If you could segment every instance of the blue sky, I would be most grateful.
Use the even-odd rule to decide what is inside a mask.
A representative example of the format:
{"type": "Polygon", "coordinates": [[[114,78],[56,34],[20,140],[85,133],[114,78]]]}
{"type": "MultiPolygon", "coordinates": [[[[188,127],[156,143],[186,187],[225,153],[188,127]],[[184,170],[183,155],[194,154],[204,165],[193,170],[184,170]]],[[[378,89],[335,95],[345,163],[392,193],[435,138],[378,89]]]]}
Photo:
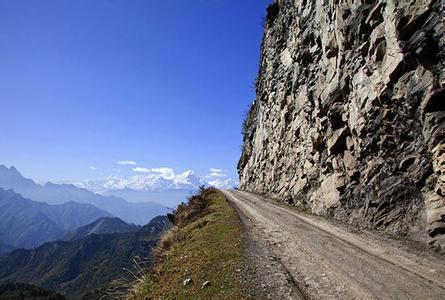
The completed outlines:
{"type": "Polygon", "coordinates": [[[41,180],[92,179],[108,175],[118,168],[129,174],[133,165],[117,165],[118,161],[129,160],[137,162],[139,167],[149,168],[170,167],[180,172],[190,169],[203,176],[212,168],[227,169],[231,177],[237,177],[236,166],[242,141],[240,131],[242,119],[255,93],[253,86],[258,67],[260,45],[263,31],[262,22],[269,0],[195,0],[191,1],[113,0],[0,0],[0,81],[1,129],[0,164],[14,165],[27,176],[41,180]]]}

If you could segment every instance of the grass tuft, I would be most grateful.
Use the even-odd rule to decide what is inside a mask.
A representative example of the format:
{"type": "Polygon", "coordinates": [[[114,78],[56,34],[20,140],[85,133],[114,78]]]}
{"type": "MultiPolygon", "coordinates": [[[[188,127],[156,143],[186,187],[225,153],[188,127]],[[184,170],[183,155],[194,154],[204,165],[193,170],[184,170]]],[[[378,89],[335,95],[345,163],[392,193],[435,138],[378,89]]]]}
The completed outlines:
{"type": "Polygon", "coordinates": [[[127,292],[126,299],[185,298],[189,299],[218,297],[234,299],[243,298],[244,288],[237,277],[236,270],[242,263],[244,247],[241,237],[241,229],[238,217],[234,209],[230,206],[222,192],[215,189],[201,189],[198,194],[190,197],[187,204],[181,204],[170,217],[175,226],[163,235],[154,251],[156,262],[154,266],[143,274],[127,292]],[[182,281],[187,278],[192,278],[193,284],[184,286],[182,281]],[[201,284],[210,280],[210,284],[203,288],[201,284]]]}

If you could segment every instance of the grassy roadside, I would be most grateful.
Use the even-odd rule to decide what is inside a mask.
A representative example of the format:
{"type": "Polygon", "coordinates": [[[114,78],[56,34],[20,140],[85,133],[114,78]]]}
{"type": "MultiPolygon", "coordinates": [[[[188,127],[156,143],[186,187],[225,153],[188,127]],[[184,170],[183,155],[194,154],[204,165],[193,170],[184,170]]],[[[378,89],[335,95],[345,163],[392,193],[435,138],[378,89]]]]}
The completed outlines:
{"type": "Polygon", "coordinates": [[[190,198],[187,205],[180,205],[171,218],[175,226],[163,236],[154,252],[157,259],[155,266],[136,284],[131,288],[128,299],[175,298],[242,298],[244,288],[237,277],[237,270],[242,265],[244,247],[241,235],[241,225],[235,211],[229,204],[222,192],[215,189],[203,189],[199,194],[190,198]],[[194,283],[184,286],[183,281],[190,277],[194,283]],[[207,281],[211,283],[203,289],[202,284],[207,281]]]}

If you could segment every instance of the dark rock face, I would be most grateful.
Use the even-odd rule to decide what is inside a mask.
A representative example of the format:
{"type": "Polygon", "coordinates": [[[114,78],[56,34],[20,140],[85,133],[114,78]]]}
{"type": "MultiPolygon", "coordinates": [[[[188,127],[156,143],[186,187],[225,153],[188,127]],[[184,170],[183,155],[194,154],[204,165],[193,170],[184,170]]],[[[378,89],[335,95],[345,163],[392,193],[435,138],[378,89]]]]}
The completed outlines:
{"type": "Polygon", "coordinates": [[[390,1],[331,1],[311,0],[299,1],[279,0],[268,9],[259,73],[256,86],[257,96],[244,125],[244,148],[238,167],[241,189],[263,193],[310,210],[314,213],[362,226],[381,229],[397,234],[409,234],[418,239],[423,239],[438,247],[445,246],[445,97],[443,10],[440,1],[424,0],[390,1]]]}

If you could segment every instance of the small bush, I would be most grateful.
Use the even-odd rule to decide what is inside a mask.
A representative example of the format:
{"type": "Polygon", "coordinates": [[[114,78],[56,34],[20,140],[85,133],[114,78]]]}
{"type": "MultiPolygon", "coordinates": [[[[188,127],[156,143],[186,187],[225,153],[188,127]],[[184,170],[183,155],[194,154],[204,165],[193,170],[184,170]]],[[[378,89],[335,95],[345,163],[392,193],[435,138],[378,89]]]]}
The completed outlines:
{"type": "Polygon", "coordinates": [[[170,229],[170,230],[163,234],[163,235],[156,246],[153,250],[153,255],[156,259],[157,262],[164,260],[165,254],[174,244],[182,241],[182,237],[179,233],[179,229],[178,227],[174,227],[170,229]]]}

